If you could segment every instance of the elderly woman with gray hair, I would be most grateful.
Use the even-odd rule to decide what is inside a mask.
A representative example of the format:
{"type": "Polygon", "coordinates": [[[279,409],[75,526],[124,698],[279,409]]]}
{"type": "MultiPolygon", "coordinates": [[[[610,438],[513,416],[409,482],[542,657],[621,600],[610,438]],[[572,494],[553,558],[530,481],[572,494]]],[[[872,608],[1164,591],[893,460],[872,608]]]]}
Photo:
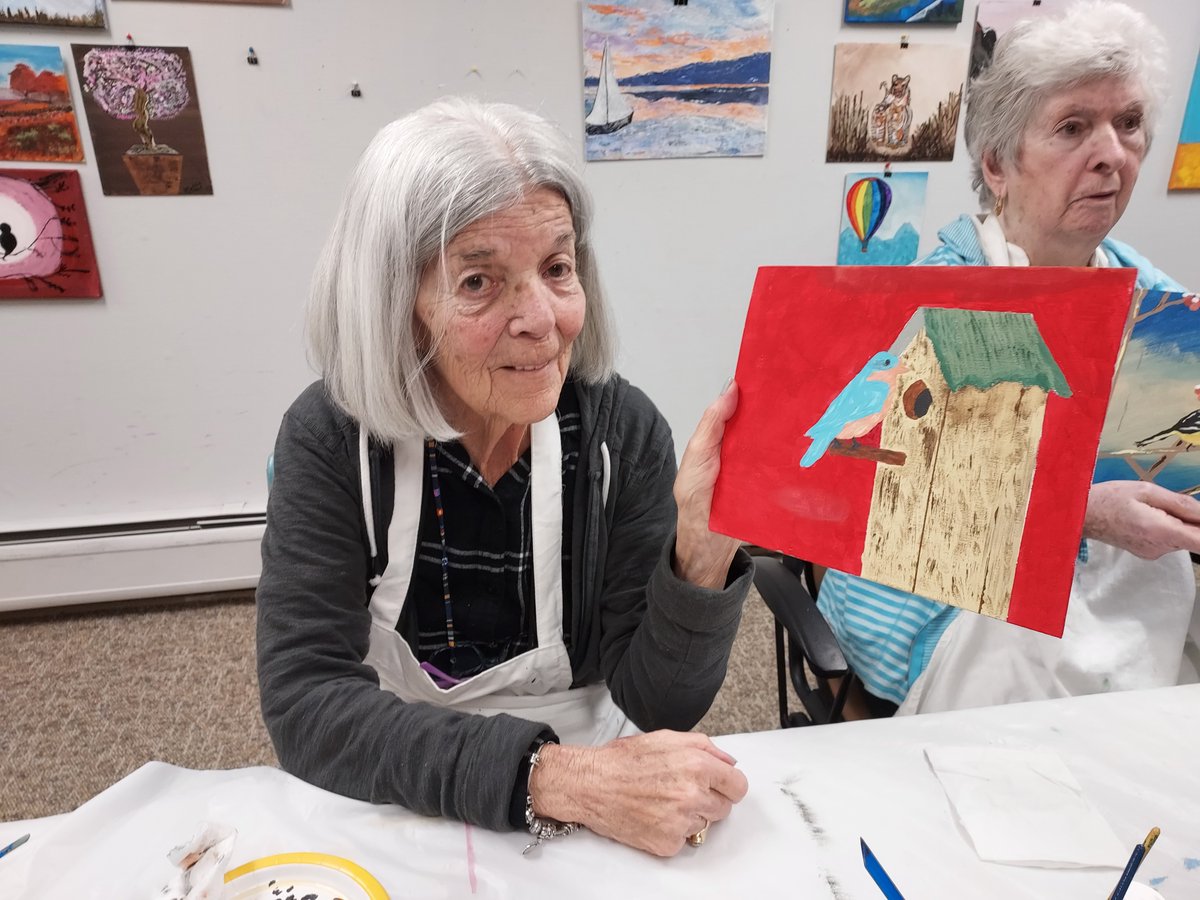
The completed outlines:
{"type": "MultiPolygon", "coordinates": [[[[1189,674],[1184,652],[1197,589],[1187,551],[1200,552],[1200,503],[1147,482],[1096,483],[1091,489],[1063,639],[1054,639],[832,570],[823,578],[818,603],[867,691],[866,706],[873,711],[921,712],[1173,684],[1189,674]]],[[[1167,53],[1161,35],[1141,14],[1116,1],[1073,5],[1061,19],[1024,20],[999,40],[992,63],[971,85],[964,131],[984,214],[963,216],[938,232],[942,244],[921,264],[997,266],[1115,266],[1136,268],[1138,289],[1184,290],[1130,247],[1107,237],[1127,207],[1161,110],[1167,53]]]]}
{"type": "Polygon", "coordinates": [[[284,769],[330,791],[499,829],[528,828],[537,843],[582,827],[661,856],[701,842],[710,823],[723,819],[748,788],[733,759],[691,729],[705,713],[722,681],[753,568],[744,550],[706,527],[724,425],[737,403],[732,383],[707,410],[677,469],[670,428],[646,396],[612,372],[614,339],[590,239],[591,201],[564,136],[540,117],[512,106],[447,99],[385,126],[368,147],[355,171],[315,274],[308,314],[309,351],[323,375],[287,411],[278,437],[258,593],[258,665],[264,718],[284,769]]]}

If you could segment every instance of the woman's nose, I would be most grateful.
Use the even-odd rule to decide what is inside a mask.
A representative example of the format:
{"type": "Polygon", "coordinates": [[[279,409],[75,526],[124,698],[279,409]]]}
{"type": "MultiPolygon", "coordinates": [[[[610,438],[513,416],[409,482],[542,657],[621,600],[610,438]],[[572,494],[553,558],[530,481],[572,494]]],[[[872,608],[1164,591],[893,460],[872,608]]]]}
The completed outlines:
{"type": "Polygon", "coordinates": [[[1128,159],[1130,150],[1122,140],[1116,129],[1112,125],[1095,130],[1093,134],[1092,167],[1099,171],[1116,171],[1123,167],[1128,159]]]}
{"type": "Polygon", "coordinates": [[[554,292],[540,276],[524,279],[517,285],[514,294],[514,306],[510,322],[510,331],[514,336],[525,334],[541,337],[553,329],[555,321],[554,292]]]}

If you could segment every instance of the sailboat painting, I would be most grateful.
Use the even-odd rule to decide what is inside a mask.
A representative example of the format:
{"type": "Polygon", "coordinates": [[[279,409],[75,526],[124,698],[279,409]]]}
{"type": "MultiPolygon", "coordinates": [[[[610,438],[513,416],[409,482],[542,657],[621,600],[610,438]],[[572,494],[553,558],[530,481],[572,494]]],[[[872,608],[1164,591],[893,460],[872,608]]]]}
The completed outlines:
{"type": "Polygon", "coordinates": [[[717,156],[762,156],[765,150],[770,61],[770,38],[774,0],[706,0],[702,3],[679,3],[674,0],[620,0],[611,3],[587,2],[583,3],[584,107],[587,160],[598,160],[717,156]]]}

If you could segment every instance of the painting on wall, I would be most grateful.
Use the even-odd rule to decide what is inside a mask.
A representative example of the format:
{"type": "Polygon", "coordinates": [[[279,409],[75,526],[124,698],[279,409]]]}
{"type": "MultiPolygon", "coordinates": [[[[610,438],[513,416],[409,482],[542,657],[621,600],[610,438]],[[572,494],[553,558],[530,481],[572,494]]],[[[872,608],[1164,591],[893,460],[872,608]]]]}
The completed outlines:
{"type": "Polygon", "coordinates": [[[46,299],[97,298],[101,296],[100,279],[78,172],[69,170],[0,169],[0,299],[46,299]]]}
{"type": "Polygon", "coordinates": [[[827,162],[946,161],[953,159],[968,49],[946,44],[910,45],[872,43],[836,44],[827,154],[827,162]]]}
{"type": "MultiPolygon", "coordinates": [[[[199,2],[216,3],[243,5],[260,5],[285,6],[289,4],[290,0],[199,0],[199,2]]],[[[171,0],[171,2],[176,2],[176,0],[171,0]]]]}
{"type": "Polygon", "coordinates": [[[1018,21],[1047,15],[1056,16],[1065,9],[1068,0],[1040,0],[1036,5],[1027,0],[980,0],[976,13],[970,61],[969,78],[974,78],[990,63],[997,40],[1018,21]]]}
{"type": "Polygon", "coordinates": [[[0,48],[0,160],[24,161],[82,162],[83,154],[64,64],[59,47],[2,44],[0,48]]]}
{"type": "Polygon", "coordinates": [[[71,44],[103,190],[106,195],[168,195],[212,193],[203,128],[190,56],[188,48],[71,44]]]}
{"type": "Polygon", "coordinates": [[[1096,481],[1127,480],[1152,481],[1171,490],[1200,496],[1200,297],[1152,290],[1136,294],[1136,307],[1127,342],[1122,352],[1111,401],[1100,443],[1096,472],[1096,481]]]}
{"type": "Polygon", "coordinates": [[[761,156],[765,153],[773,0],[711,0],[678,6],[663,0],[629,0],[621,3],[584,3],[583,12],[585,145],[587,160],[637,159],[716,156],[761,156]]]}
{"type": "Polygon", "coordinates": [[[963,0],[845,0],[844,21],[849,24],[868,23],[941,24],[961,22],[963,13],[963,0]]]}
{"type": "Polygon", "coordinates": [[[843,197],[837,261],[839,265],[907,265],[917,258],[924,211],[928,173],[924,172],[853,173],[846,176],[843,197]]]}
{"type": "Polygon", "coordinates": [[[104,0],[0,0],[0,25],[7,24],[26,26],[64,26],[106,29],[107,23],[104,0]]]}
{"type": "Polygon", "coordinates": [[[1200,189],[1200,58],[1198,58],[1189,93],[1179,140],[1169,180],[1169,190],[1193,190],[1200,189]]]}
{"type": "Polygon", "coordinates": [[[1011,269],[1001,282],[985,267],[780,267],[759,269],[746,321],[737,368],[739,407],[725,431],[710,526],[724,534],[1048,634],[1061,635],[1102,424],[1129,308],[1135,274],[1129,269],[1011,269]],[[799,322],[804,332],[802,353],[795,342],[799,322]]]}

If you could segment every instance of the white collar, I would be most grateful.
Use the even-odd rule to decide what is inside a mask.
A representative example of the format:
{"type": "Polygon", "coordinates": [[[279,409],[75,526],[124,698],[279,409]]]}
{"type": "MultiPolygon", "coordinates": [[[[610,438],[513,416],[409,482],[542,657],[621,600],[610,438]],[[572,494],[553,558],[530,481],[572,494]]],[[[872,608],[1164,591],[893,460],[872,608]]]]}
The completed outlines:
{"type": "MultiPolygon", "coordinates": [[[[994,266],[1029,266],[1030,262],[1027,254],[1023,248],[1008,242],[998,218],[992,214],[972,216],[971,220],[974,225],[987,265],[994,266]]],[[[1088,265],[1092,267],[1113,267],[1112,262],[1101,246],[1097,246],[1088,265]]]]}

